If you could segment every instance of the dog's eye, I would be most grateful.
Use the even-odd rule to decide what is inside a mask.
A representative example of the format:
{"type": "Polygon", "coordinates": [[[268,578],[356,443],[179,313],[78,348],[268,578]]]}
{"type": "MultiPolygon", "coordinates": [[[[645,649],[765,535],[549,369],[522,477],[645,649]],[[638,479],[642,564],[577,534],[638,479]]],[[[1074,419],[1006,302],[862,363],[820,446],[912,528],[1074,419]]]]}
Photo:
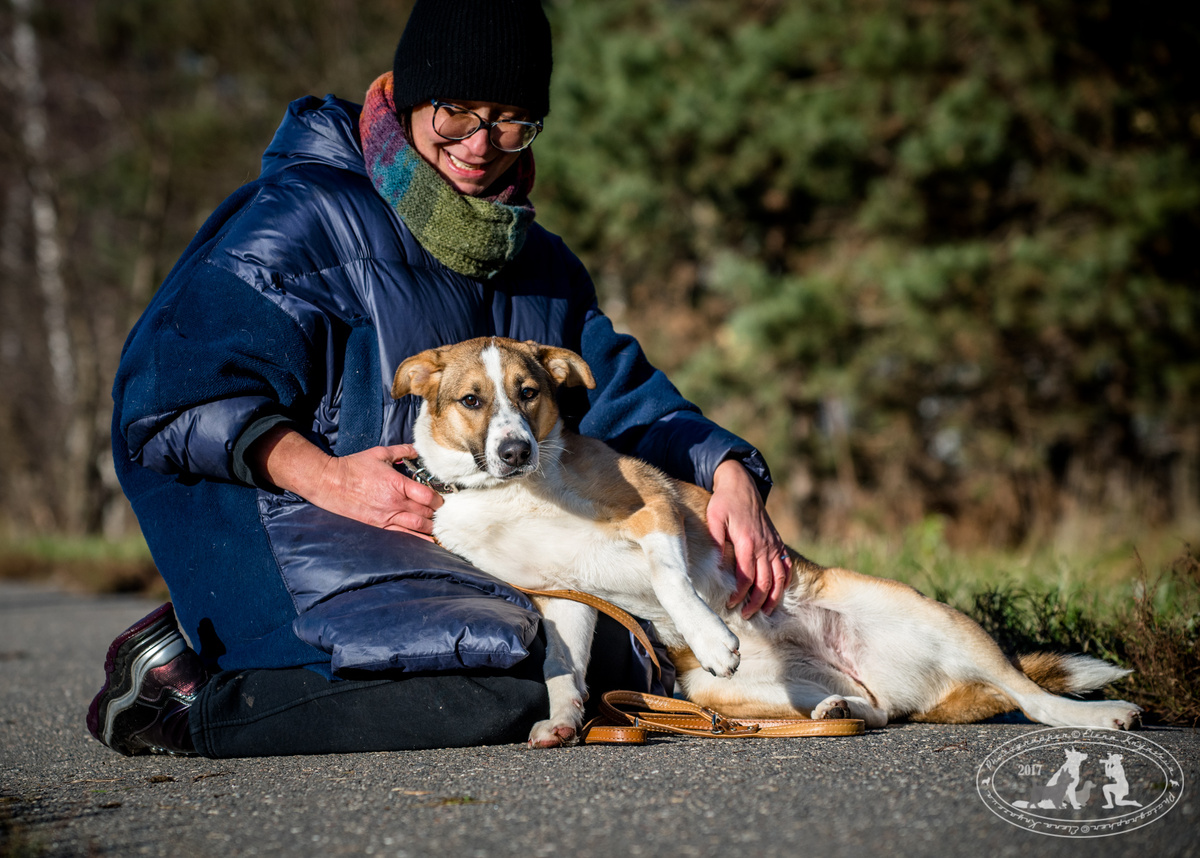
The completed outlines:
{"type": "Polygon", "coordinates": [[[537,388],[529,387],[523,387],[519,393],[521,401],[526,402],[531,401],[539,395],[539,392],[537,388]]]}
{"type": "Polygon", "coordinates": [[[481,403],[480,399],[475,394],[468,394],[459,400],[460,404],[469,409],[476,409],[480,407],[481,403]]]}

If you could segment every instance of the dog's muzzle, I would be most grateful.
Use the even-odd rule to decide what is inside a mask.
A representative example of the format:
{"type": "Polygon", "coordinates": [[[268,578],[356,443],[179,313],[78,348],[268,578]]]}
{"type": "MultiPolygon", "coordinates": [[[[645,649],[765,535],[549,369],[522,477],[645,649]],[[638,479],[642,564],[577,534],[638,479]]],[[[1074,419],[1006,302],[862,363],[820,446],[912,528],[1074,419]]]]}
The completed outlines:
{"type": "Polygon", "coordinates": [[[514,435],[504,439],[497,445],[493,454],[488,456],[486,472],[499,479],[509,479],[521,477],[537,469],[538,455],[536,445],[527,437],[514,435]]]}

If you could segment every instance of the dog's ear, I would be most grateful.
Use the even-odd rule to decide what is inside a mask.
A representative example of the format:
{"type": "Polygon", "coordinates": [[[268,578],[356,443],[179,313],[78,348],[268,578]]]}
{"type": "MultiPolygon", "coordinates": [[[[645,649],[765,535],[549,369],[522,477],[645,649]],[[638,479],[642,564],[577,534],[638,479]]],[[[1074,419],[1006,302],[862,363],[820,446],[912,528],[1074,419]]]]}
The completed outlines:
{"type": "Polygon", "coordinates": [[[526,341],[538,360],[551,376],[558,386],[584,386],[589,389],[594,389],[596,384],[590,368],[584,359],[573,351],[564,348],[541,345],[533,341],[526,341]]]}
{"type": "Polygon", "coordinates": [[[431,349],[408,358],[400,364],[395,373],[391,392],[394,399],[398,399],[411,393],[426,398],[437,389],[444,366],[442,362],[439,349],[431,349]]]}

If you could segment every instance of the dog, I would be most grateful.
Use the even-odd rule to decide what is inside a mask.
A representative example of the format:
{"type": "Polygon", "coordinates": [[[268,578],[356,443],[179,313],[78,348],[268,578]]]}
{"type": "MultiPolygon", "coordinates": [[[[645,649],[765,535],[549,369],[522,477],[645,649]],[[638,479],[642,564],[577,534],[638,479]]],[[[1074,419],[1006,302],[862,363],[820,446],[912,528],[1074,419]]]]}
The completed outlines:
{"type": "MultiPolygon", "coordinates": [[[[555,397],[559,387],[596,385],[584,358],[563,348],[490,336],[426,351],[404,360],[394,374],[392,397],[413,394],[423,398],[413,430],[420,466],[451,491],[435,514],[433,532],[440,545],[507,583],[527,589],[572,589],[594,594],[651,623],[676,664],[679,685],[688,699],[732,717],[859,718],[873,729],[897,719],[951,723],[973,722],[1019,708],[1031,719],[1050,725],[1130,729],[1138,719],[1140,708],[1125,701],[1082,701],[1057,695],[1096,690],[1129,672],[1089,656],[1032,655],[1012,664],[994,641],[969,617],[896,581],[818,565],[789,549],[794,575],[777,610],[745,619],[725,606],[735,584],[729,561],[704,524],[709,493],[563,426],[555,397]]],[[[551,717],[533,726],[529,741],[535,748],[569,744],[578,738],[586,694],[584,679],[596,617],[594,609],[575,601],[537,598],[547,636],[546,676],[551,717]]]]}
{"type": "Polygon", "coordinates": [[[1013,806],[1024,809],[1059,809],[1069,806],[1075,809],[1080,809],[1086,804],[1095,785],[1090,779],[1080,789],[1082,764],[1089,756],[1072,748],[1064,749],[1065,762],[1049,779],[1044,785],[1035,785],[1029,801],[1020,800],[1013,802],[1013,806]]]}

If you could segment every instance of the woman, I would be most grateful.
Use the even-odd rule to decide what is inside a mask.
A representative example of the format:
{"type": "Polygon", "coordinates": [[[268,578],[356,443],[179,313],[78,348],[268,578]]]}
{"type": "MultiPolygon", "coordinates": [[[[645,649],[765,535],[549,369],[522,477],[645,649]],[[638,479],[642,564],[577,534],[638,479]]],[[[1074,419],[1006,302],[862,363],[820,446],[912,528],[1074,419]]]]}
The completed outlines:
{"type": "MultiPolygon", "coordinates": [[[[708,515],[715,540],[733,544],[739,571],[733,602],[749,613],[776,605],[789,576],[780,541],[762,506],[770,475],[753,447],[706,420],[600,312],[588,274],[561,241],[534,223],[532,144],[549,109],[550,33],[538,0],[420,0],[395,52],[394,70],[373,84],[361,109],[333,97],[294,101],[264,157],[261,177],[231,195],[198,233],[129,336],[114,387],[114,453],[119,476],[174,600],[121,634],[109,649],[105,685],[89,709],[88,727],[101,742],[123,753],[198,753],[212,757],[395,749],[517,741],[546,713],[538,619],[529,601],[428,541],[439,496],[405,476],[396,465],[410,456],[416,398],[389,399],[390,374],[405,357],[431,347],[487,334],[529,339],[576,349],[589,362],[599,385],[583,399],[564,402],[564,414],[578,429],[715,491],[708,515]]],[[[626,638],[596,646],[594,687],[649,680],[626,638]]]]}

